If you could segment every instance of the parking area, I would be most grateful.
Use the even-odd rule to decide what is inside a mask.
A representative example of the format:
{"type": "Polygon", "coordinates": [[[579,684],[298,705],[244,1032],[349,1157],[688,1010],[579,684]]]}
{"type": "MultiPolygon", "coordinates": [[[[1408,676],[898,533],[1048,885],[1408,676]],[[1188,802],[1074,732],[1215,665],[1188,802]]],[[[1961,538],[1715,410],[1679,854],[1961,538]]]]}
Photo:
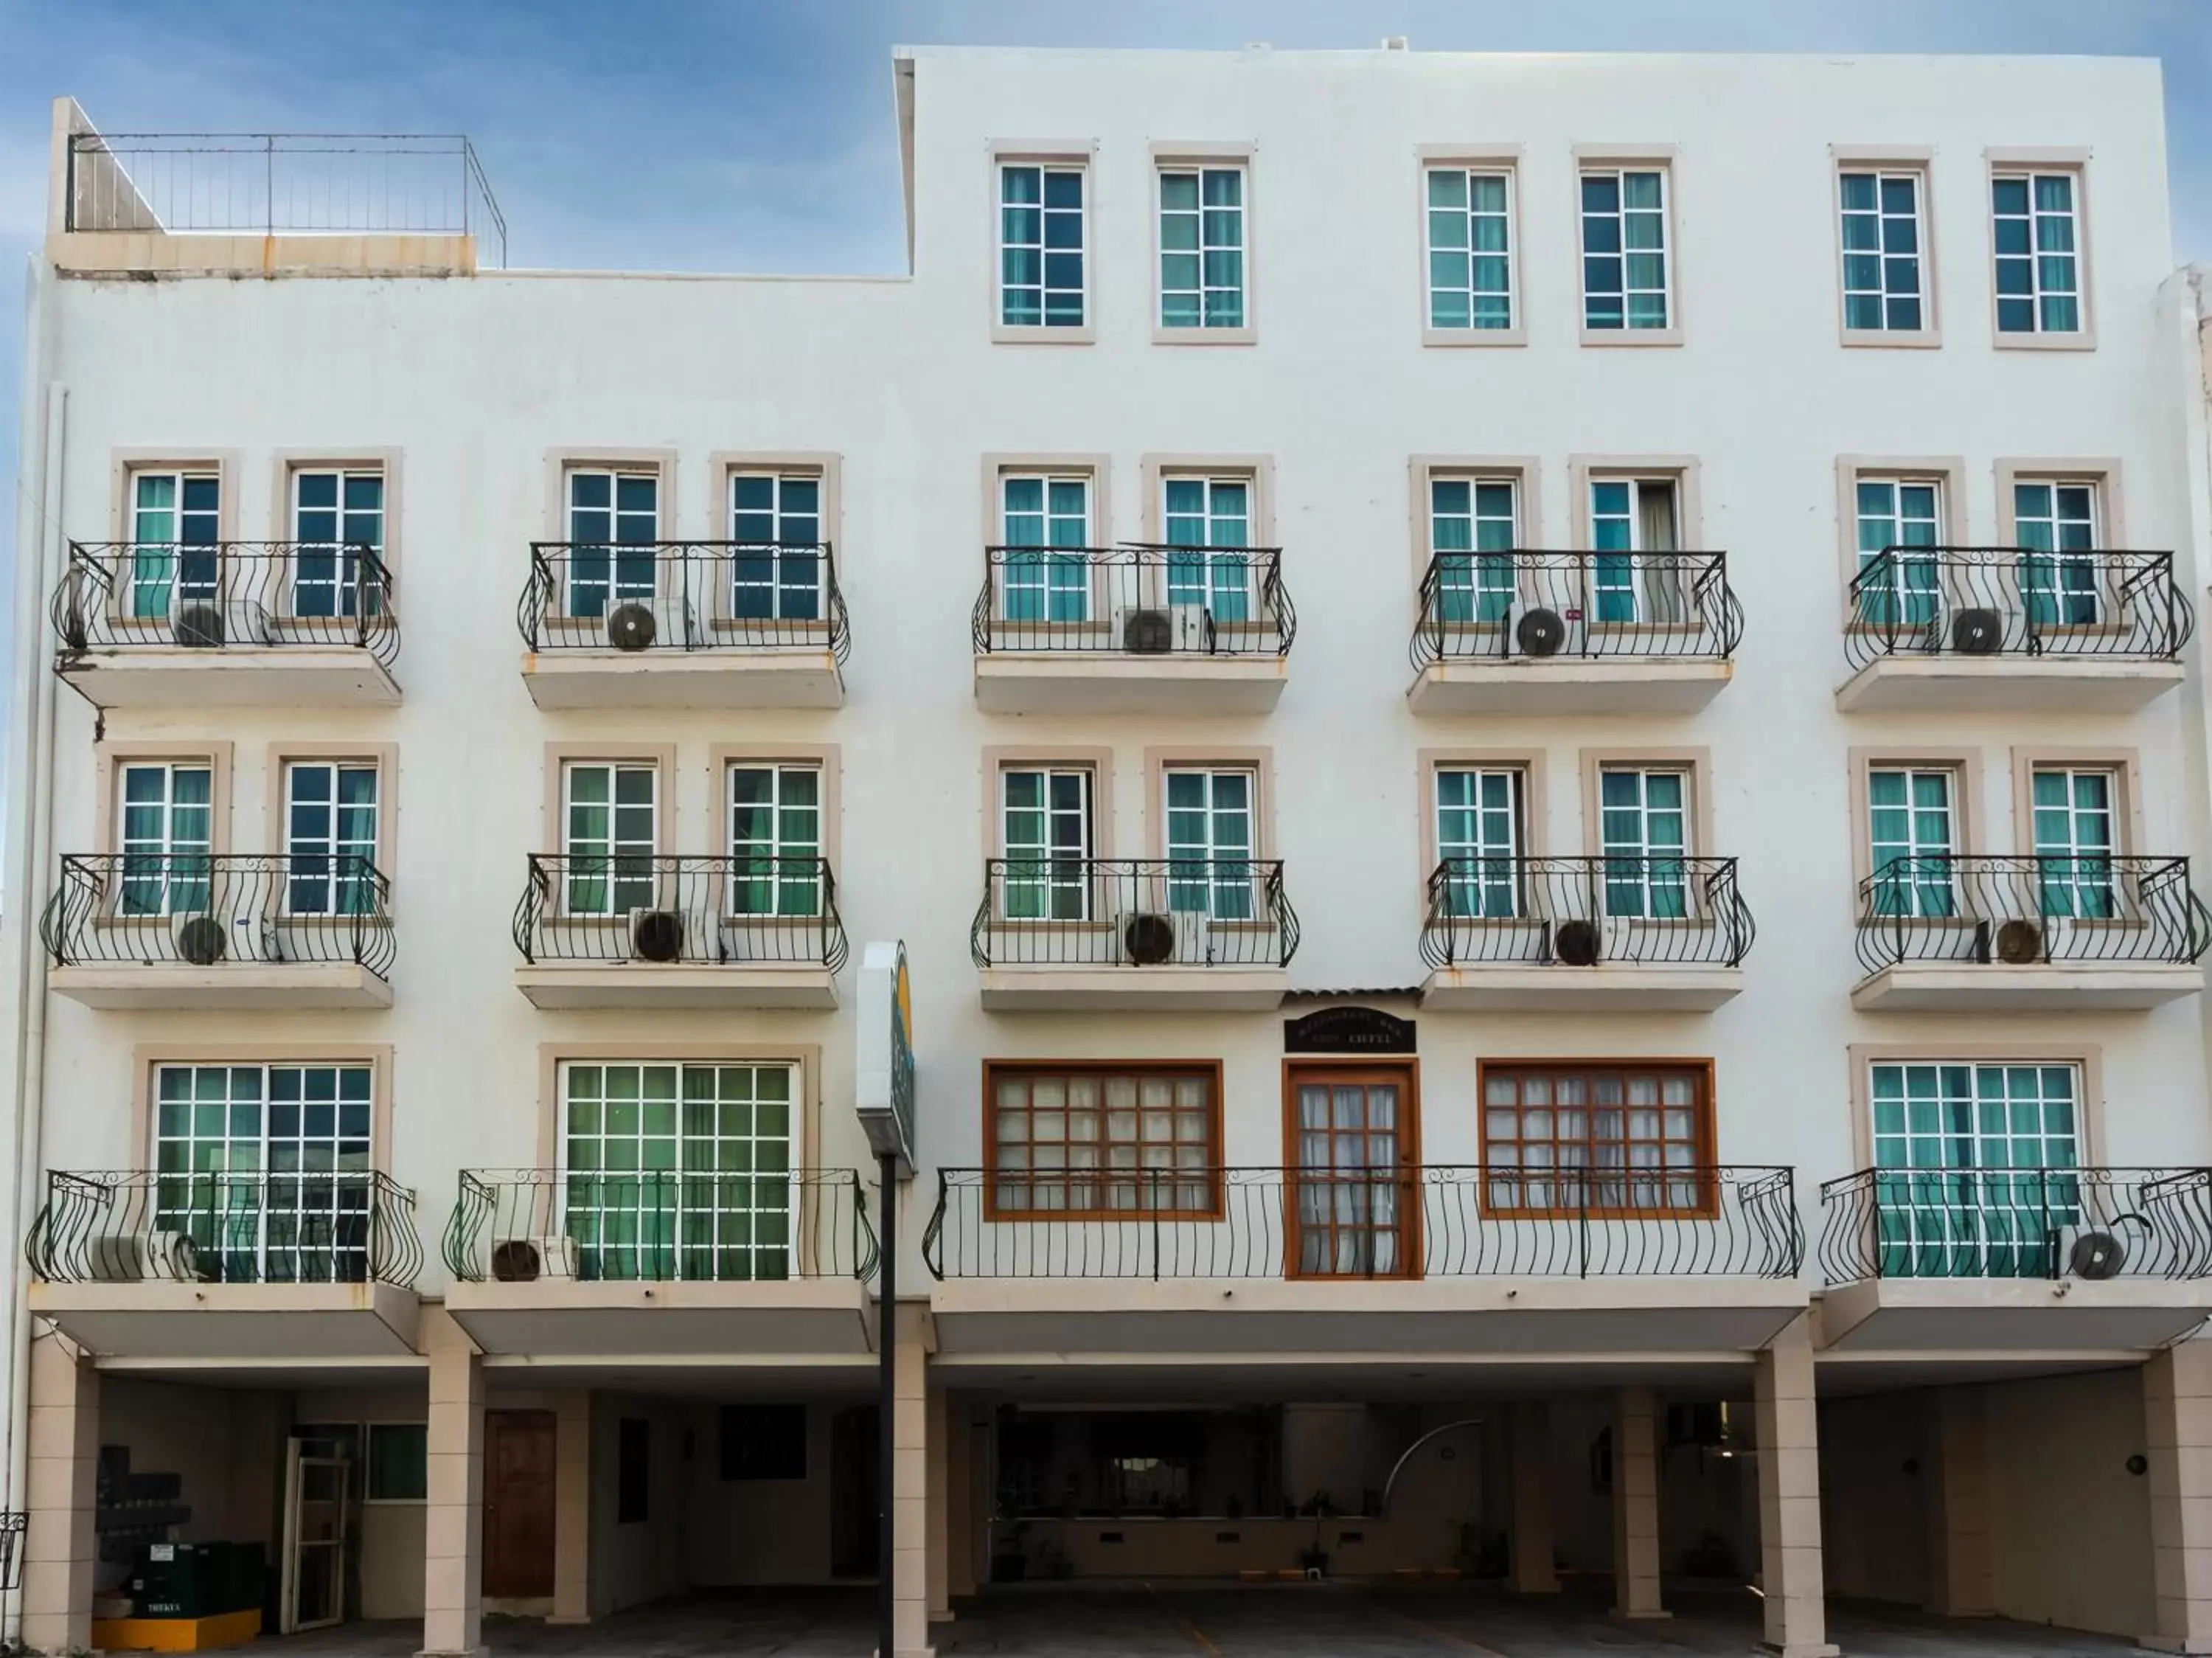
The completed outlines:
{"type": "MultiPolygon", "coordinates": [[[[1668,1619],[1631,1624],[1611,1618],[1604,1594],[1572,1592],[1536,1601],[1463,1585],[1252,1585],[1185,1582],[1048,1584],[1000,1588],[958,1604],[956,1621],[932,1630],[941,1658],[1431,1658],[1467,1653],[1500,1658],[1662,1658],[1750,1653],[1760,1638],[1759,1600],[1748,1591],[1676,1594],[1668,1619]]],[[[486,1643],[496,1658],[866,1658],[872,1650],[872,1591],[859,1588],[702,1594],[632,1610],[589,1625],[554,1627],[532,1620],[487,1619],[486,1643]]],[[[2127,1640],[2023,1624],[1930,1618],[1897,1608],[1838,1604],[1831,1607],[1830,1637],[1849,1658],[2115,1658],[2140,1650],[2127,1640]]],[[[420,1647],[420,1627],[411,1623],[361,1624],[258,1643],[249,1651],[271,1658],[410,1658],[420,1647]]]]}

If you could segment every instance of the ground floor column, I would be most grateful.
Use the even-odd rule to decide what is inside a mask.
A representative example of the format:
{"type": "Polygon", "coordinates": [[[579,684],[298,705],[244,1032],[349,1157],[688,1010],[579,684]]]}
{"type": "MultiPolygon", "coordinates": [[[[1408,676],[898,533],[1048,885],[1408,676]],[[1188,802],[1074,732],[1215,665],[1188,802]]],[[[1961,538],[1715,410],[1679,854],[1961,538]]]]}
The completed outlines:
{"type": "Polygon", "coordinates": [[[2142,1643],[2166,1652],[2212,1654],[2212,1340],[2187,1340],[2155,1356],[2145,1367],[2142,1379],[2155,1593],[2155,1632],[2142,1643]]]}
{"type": "Polygon", "coordinates": [[[1615,1615],[1632,1618],[1668,1616],[1661,1601],[1657,1442],[1655,1393],[1649,1387],[1623,1387],[1617,1395],[1612,1446],[1614,1531],[1615,1615]]]}
{"type": "Polygon", "coordinates": [[[88,1357],[82,1357],[58,1336],[49,1333],[33,1340],[30,1358],[27,1487],[27,1530],[24,1540],[22,1640],[29,1649],[51,1652],[81,1651],[89,1648],[95,1547],[94,1524],[99,1436],[99,1378],[88,1357]]]}
{"type": "Polygon", "coordinates": [[[977,1588],[975,1557],[975,1472],[971,1465],[974,1450],[970,1421],[971,1409],[965,1395],[949,1396],[945,1412],[947,1522],[945,1530],[948,1558],[947,1595],[956,1599],[974,1595],[977,1588]]]}
{"type": "Polygon", "coordinates": [[[580,1390],[561,1394],[556,1401],[556,1484],[554,1606],[549,1622],[555,1624],[585,1624],[592,1618],[589,1537],[592,1397],[589,1391],[580,1390]]]}
{"type": "Polygon", "coordinates": [[[893,1429],[894,1462],[893,1539],[894,1652],[886,1658],[933,1658],[927,1634],[930,1599],[930,1553],[943,1551],[943,1535],[932,1539],[929,1460],[930,1405],[927,1384],[926,1308],[915,1302],[898,1306],[893,1429]]]}
{"type": "Polygon", "coordinates": [[[927,1395],[926,1461],[928,1475],[929,1527],[927,1557],[928,1618],[933,1624],[952,1621],[949,1599],[950,1563],[952,1539],[948,1451],[949,1399],[944,1388],[934,1388],[927,1395]]]}
{"type": "Polygon", "coordinates": [[[425,1531],[424,1658],[452,1658],[482,1653],[482,1562],[484,1423],[484,1387],[481,1356],[468,1336],[441,1308],[426,1307],[422,1316],[428,1356],[428,1456],[425,1531]]]}
{"type": "Polygon", "coordinates": [[[1929,1550],[1928,1611],[1948,1617],[1990,1617],[1996,1612],[1985,1399],[1979,1387],[1962,1386],[1937,1388],[1929,1394],[1926,1442],[1931,1466],[1927,1509],[1929,1550]]]}
{"type": "Polygon", "coordinates": [[[1512,1588],[1522,1594],[1547,1594],[1558,1592],[1550,1499],[1551,1448],[1547,1406],[1540,1400],[1516,1403],[1510,1409],[1511,1537],[1509,1549],[1512,1588]]]}
{"type": "Polygon", "coordinates": [[[1819,1450],[1810,1314],[1800,1314],[1756,1356],[1755,1408],[1765,1645],[1789,1658],[1826,1658],[1838,1650],[1826,1641],[1820,1507],[1819,1450]]]}

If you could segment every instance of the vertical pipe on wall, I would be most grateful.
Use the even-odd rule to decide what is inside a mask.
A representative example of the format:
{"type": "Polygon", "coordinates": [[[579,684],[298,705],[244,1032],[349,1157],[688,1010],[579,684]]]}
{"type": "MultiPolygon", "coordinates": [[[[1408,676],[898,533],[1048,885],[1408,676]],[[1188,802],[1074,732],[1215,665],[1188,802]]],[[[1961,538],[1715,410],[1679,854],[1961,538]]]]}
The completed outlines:
{"type": "Polygon", "coordinates": [[[895,1653],[894,1511],[896,1457],[896,1269],[898,1250],[896,1220],[897,1155],[888,1152],[878,1158],[879,1193],[878,1314],[878,1342],[879,1365],[878,1419],[879,1496],[877,1619],[878,1658],[892,1658],[895,1653]]]}

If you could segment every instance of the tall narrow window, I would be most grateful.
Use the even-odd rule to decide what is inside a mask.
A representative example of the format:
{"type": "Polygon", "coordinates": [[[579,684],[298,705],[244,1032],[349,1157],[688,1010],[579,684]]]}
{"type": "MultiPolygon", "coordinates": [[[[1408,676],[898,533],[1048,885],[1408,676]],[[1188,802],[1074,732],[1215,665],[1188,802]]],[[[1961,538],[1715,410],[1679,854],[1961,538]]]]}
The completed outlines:
{"type": "Polygon", "coordinates": [[[168,619],[178,603],[219,599],[220,479],[215,472],[141,472],[132,474],[131,526],[133,549],[128,614],[134,619],[168,619]]]}
{"type": "Polygon", "coordinates": [[[1241,328],[1247,326],[1246,280],[1245,173],[1240,167],[1163,169],[1158,175],[1160,219],[1160,325],[1164,328],[1241,328]]]}
{"type": "Polygon", "coordinates": [[[1713,1113],[1707,1074],[1701,1066],[1534,1066],[1485,1064],[1481,1069],[1484,1164],[1487,1205],[1493,1212],[1557,1216],[1698,1212],[1712,1206],[1713,1113]]]}
{"type": "Polygon", "coordinates": [[[563,767],[563,847],[568,868],[567,913],[572,916],[618,916],[655,904],[654,859],[658,848],[658,771],[653,765],[572,762],[563,767]]]}
{"type": "Polygon", "coordinates": [[[1601,850],[1605,858],[1605,912],[1609,917],[1679,918],[1688,914],[1687,872],[1684,859],[1688,848],[1686,804],[1688,774],[1676,768],[1605,767],[1600,773],[1601,850]]]}
{"type": "Polygon", "coordinates": [[[1839,174],[1844,327],[1853,331],[1919,332],[1927,327],[1921,216],[1921,174],[1913,171],[1848,170],[1839,174]]]}
{"type": "Polygon", "coordinates": [[[2022,552],[2020,577],[2029,623],[2035,627],[2094,625],[2101,619],[2098,562],[2093,554],[2100,543],[2098,484],[2090,480],[2051,479],[2019,482],[2014,485],[2014,531],[2022,552]]]}
{"type": "Polygon", "coordinates": [[[295,556],[292,597],[293,614],[305,618],[374,616],[381,613],[385,604],[380,566],[383,545],[385,479],[380,470],[314,469],[293,472],[295,556]],[[364,563],[359,555],[365,547],[379,562],[364,563]]]}
{"type": "Polygon", "coordinates": [[[1169,899],[1171,911],[1200,914],[1226,921],[1250,920],[1255,916],[1255,775],[1248,770],[1172,769],[1165,774],[1166,848],[1169,863],[1169,899]]]}
{"type": "Polygon", "coordinates": [[[1874,913],[1883,916],[1947,917],[1957,913],[1957,899],[1952,859],[1960,849],[1953,800],[1954,774],[1946,769],[1881,767],[1868,773],[1869,844],[1874,913]]]}
{"type": "Polygon", "coordinates": [[[2071,171],[1997,174],[1991,181],[1997,331],[2008,334],[2077,334],[2083,329],[2078,225],[2077,178],[2071,171]]]}
{"type": "Polygon", "coordinates": [[[733,914],[750,916],[814,917],[821,911],[822,773],[817,766],[732,765],[729,769],[732,871],[729,908],[733,914]]]}
{"type": "Polygon", "coordinates": [[[566,476],[568,500],[568,615],[577,618],[599,618],[622,602],[650,602],[656,592],[656,543],[659,537],[657,474],[572,468],[566,476]]]}
{"type": "Polygon", "coordinates": [[[1448,623],[1496,623],[1510,614],[1516,595],[1514,550],[1519,546],[1518,483],[1512,478],[1433,477],[1430,483],[1430,505],[1437,619],[1448,623]]]}
{"type": "Polygon", "coordinates": [[[1937,479],[1862,475],[1856,479],[1854,491],[1858,570],[1856,610],[1858,621],[1868,627],[1927,627],[1938,619],[1941,608],[1938,565],[1933,554],[1915,556],[1915,549],[1931,549],[1939,544],[1942,518],[1942,486],[1937,479]]]}
{"type": "Polygon", "coordinates": [[[373,763],[293,760],[284,767],[286,880],[286,910],[294,915],[356,915],[371,913],[375,906],[373,879],[378,842],[378,767],[373,763]]]}
{"type": "Polygon", "coordinates": [[[1667,174],[1662,169],[1586,169],[1579,179],[1585,327],[1591,330],[1656,330],[1669,327],[1672,318],[1668,250],[1667,174]]]}
{"type": "Polygon", "coordinates": [[[1087,321],[1085,207],[1085,173],[1081,168],[1006,163],[1000,168],[1000,320],[1008,326],[1080,327],[1087,321]]]}
{"type": "Polygon", "coordinates": [[[1252,481],[1248,478],[1169,477],[1163,481],[1164,521],[1169,547],[1166,572],[1169,603],[1206,607],[1215,624],[1249,622],[1255,613],[1250,544],[1252,481]]]}
{"type": "Polygon", "coordinates": [[[1006,919],[1079,920],[1089,918],[1093,829],[1091,772],[1083,768],[1011,768],[1001,774],[1002,903],[1006,919]]]}
{"type": "Polygon", "coordinates": [[[1595,613],[1589,619],[1601,624],[1677,623],[1686,617],[1686,600],[1680,559],[1670,556],[1680,552],[1677,485],[1674,479],[1600,477],[1590,481],[1591,600],[1595,613]]]}
{"type": "Polygon", "coordinates": [[[122,766],[118,782],[122,866],[118,912],[128,917],[206,912],[211,902],[213,805],[211,766],[204,761],[128,763],[122,766]]]}
{"type": "Polygon", "coordinates": [[[1085,550],[1091,544],[1090,479],[1084,475],[1007,474],[1000,479],[1001,535],[1006,552],[1000,586],[1004,620],[1023,622],[1081,622],[1089,619],[1091,565],[1085,550]]]}
{"type": "Polygon", "coordinates": [[[822,479],[816,473],[738,472],[731,477],[731,539],[737,544],[732,557],[732,615],[739,619],[820,620],[823,617],[822,520],[822,479]]]}
{"type": "Polygon", "coordinates": [[[1523,773],[1516,768],[1441,768],[1436,772],[1437,850],[1444,869],[1449,914],[1455,918],[1500,918],[1520,915],[1522,875],[1519,861],[1524,850],[1523,773]]]}
{"type": "Polygon", "coordinates": [[[1433,167],[1426,172],[1429,326],[1437,330],[1504,331],[1515,327],[1516,320],[1512,283],[1511,198],[1513,176],[1510,171],[1433,167]]]}
{"type": "Polygon", "coordinates": [[[2116,847],[2115,824],[2116,776],[2110,769],[2082,767],[2037,767],[2031,778],[2033,825],[2042,915],[2107,920],[2116,913],[2112,858],[2116,847]]]}

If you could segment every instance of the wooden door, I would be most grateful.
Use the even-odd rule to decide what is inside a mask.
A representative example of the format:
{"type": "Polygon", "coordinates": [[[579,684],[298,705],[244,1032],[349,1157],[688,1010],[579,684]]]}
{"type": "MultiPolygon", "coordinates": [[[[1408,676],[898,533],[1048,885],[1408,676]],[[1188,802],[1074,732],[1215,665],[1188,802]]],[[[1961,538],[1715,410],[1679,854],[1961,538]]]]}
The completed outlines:
{"type": "Polygon", "coordinates": [[[504,1599],[546,1599],[554,1594],[556,1430],[554,1413],[543,1411],[494,1411],[486,1412],[483,1588],[485,1597],[504,1599]]]}
{"type": "Polygon", "coordinates": [[[1285,1184],[1291,1274],[1297,1277],[1402,1277],[1419,1276],[1420,1202],[1415,1092],[1411,1067],[1294,1065],[1288,1073],[1286,1143],[1291,1164],[1285,1184]]]}

